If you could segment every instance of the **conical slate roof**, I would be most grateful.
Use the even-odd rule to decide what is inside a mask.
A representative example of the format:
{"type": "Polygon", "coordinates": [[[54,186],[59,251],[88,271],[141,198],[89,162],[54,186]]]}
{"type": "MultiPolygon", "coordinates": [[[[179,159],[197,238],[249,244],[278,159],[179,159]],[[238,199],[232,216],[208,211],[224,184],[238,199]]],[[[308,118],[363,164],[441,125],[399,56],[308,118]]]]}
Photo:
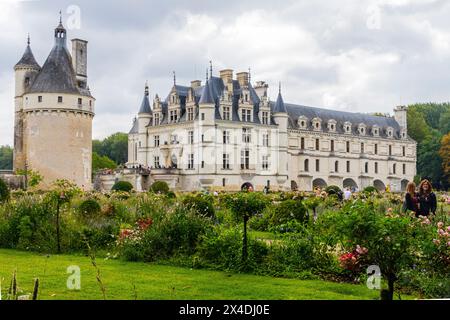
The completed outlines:
{"type": "Polygon", "coordinates": [[[273,113],[287,113],[287,110],[282,97],[281,92],[279,92],[279,94],[273,110],[273,113]]]}
{"type": "Polygon", "coordinates": [[[209,85],[209,81],[207,81],[206,84],[203,89],[202,94],[200,99],[199,104],[215,104],[214,98],[209,85]]]}
{"type": "Polygon", "coordinates": [[[43,66],[41,71],[34,82],[30,90],[31,93],[71,93],[78,94],[80,93],[77,87],[75,73],[73,69],[71,57],[65,46],[55,45],[43,66]]]}
{"type": "Polygon", "coordinates": [[[152,112],[150,104],[148,97],[148,95],[145,95],[142,102],[139,112],[139,114],[151,114],[152,112]]]}
{"type": "Polygon", "coordinates": [[[26,67],[30,67],[40,69],[40,67],[35,58],[32,52],[30,45],[28,44],[23,56],[22,57],[20,61],[15,65],[15,68],[26,67]]]}

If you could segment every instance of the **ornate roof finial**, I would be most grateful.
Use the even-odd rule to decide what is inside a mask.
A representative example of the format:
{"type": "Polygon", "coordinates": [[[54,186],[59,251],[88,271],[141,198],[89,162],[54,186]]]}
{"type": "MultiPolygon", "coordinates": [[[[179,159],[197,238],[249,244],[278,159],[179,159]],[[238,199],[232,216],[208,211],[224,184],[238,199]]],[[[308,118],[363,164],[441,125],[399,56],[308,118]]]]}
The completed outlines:
{"type": "Polygon", "coordinates": [[[279,83],[279,94],[281,94],[281,80],[279,83]]]}
{"type": "Polygon", "coordinates": [[[149,90],[148,81],[146,81],[145,86],[145,95],[148,96],[149,96],[149,90]]]}
{"type": "Polygon", "coordinates": [[[213,67],[212,60],[210,60],[210,77],[214,76],[213,75],[213,67]]]}
{"type": "Polygon", "coordinates": [[[62,24],[62,10],[59,11],[60,16],[60,20],[59,23],[62,24]]]}
{"type": "Polygon", "coordinates": [[[30,44],[30,35],[28,32],[27,43],[29,46],[30,44]]]}
{"type": "Polygon", "coordinates": [[[206,82],[208,82],[209,78],[208,67],[206,70],[206,82]]]}
{"type": "Polygon", "coordinates": [[[173,75],[174,87],[176,84],[176,73],[177,72],[173,71],[173,75]]]}

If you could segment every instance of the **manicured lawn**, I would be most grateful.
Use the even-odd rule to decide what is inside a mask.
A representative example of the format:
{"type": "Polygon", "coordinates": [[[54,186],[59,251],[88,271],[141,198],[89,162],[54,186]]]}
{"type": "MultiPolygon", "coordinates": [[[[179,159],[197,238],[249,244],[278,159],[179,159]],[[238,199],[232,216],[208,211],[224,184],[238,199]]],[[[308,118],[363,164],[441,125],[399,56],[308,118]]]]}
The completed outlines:
{"type": "MultiPolygon", "coordinates": [[[[379,292],[369,290],[364,286],[360,285],[340,284],[322,281],[303,281],[292,279],[279,279],[249,275],[231,274],[213,271],[201,270],[141,263],[133,263],[116,260],[107,260],[98,258],[97,263],[101,271],[101,278],[106,287],[106,299],[136,299],[163,300],[173,299],[182,300],[253,299],[257,300],[300,299],[377,299],[379,292]]],[[[40,299],[78,300],[89,300],[102,299],[102,294],[96,279],[96,272],[88,257],[73,255],[49,256],[11,250],[0,250],[0,277],[4,294],[9,285],[12,272],[17,269],[18,283],[19,289],[23,290],[25,294],[31,292],[32,288],[33,278],[40,277],[40,299]],[[81,270],[81,291],[71,291],[66,288],[66,282],[69,275],[66,271],[68,266],[77,265],[81,270]]]]}

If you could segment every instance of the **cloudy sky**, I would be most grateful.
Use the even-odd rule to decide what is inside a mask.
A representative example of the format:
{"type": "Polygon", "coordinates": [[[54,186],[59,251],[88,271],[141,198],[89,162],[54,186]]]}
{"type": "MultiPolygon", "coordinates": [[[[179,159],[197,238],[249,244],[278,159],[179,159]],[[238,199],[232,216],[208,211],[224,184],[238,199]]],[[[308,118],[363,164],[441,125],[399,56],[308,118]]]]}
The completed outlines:
{"type": "Polygon", "coordinates": [[[264,80],[271,86],[270,95],[272,99],[276,98],[278,81],[282,82],[285,101],[321,107],[362,112],[391,112],[395,105],[433,101],[450,101],[450,0],[343,0],[337,1],[313,0],[242,0],[238,1],[174,0],[159,1],[127,0],[93,1],[89,0],[65,1],[36,0],[32,1],[0,0],[0,144],[12,144],[13,132],[14,65],[20,58],[25,48],[27,33],[31,34],[32,49],[38,62],[42,65],[53,45],[53,30],[58,22],[60,9],[70,38],[82,38],[89,41],[89,84],[97,102],[96,117],[94,123],[94,138],[101,138],[118,131],[128,132],[142,98],[145,80],[149,81],[151,93],[166,97],[172,83],[172,70],[176,71],[178,84],[186,84],[195,79],[204,79],[209,60],[213,60],[215,72],[227,67],[239,72],[252,68],[252,81],[264,80]]]}

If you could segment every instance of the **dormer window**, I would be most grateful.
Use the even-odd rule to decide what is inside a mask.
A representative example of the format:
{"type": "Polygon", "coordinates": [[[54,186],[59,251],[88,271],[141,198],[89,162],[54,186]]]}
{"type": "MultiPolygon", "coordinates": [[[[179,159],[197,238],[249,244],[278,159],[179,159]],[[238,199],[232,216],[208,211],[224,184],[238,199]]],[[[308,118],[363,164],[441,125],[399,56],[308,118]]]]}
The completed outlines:
{"type": "Polygon", "coordinates": [[[315,131],[320,131],[322,128],[321,124],[322,120],[319,118],[314,118],[312,122],[313,123],[313,127],[315,131]]]}
{"type": "Polygon", "coordinates": [[[223,120],[230,120],[230,107],[228,106],[224,106],[223,109],[223,120]]]}
{"type": "Polygon", "coordinates": [[[171,110],[170,113],[170,122],[177,122],[178,118],[178,114],[177,110],[171,110]]]}
{"type": "Polygon", "coordinates": [[[380,130],[379,132],[379,127],[377,126],[373,126],[372,131],[373,135],[375,136],[379,136],[380,130]]]}
{"type": "Polygon", "coordinates": [[[247,122],[251,122],[251,110],[247,109],[242,109],[242,121],[247,122]]]}
{"type": "Polygon", "coordinates": [[[394,131],[392,127],[388,127],[387,130],[387,135],[389,138],[393,138],[393,133],[394,131]]]}
{"type": "Polygon", "coordinates": [[[366,125],[364,124],[360,124],[359,127],[359,134],[363,136],[366,134],[366,125]]]}
{"type": "Polygon", "coordinates": [[[63,97],[62,96],[58,96],[58,103],[62,103],[63,101],[63,97]]]}
{"type": "Polygon", "coordinates": [[[194,119],[194,109],[193,107],[189,107],[188,109],[187,107],[187,121],[193,121],[194,119]]]}
{"type": "Polygon", "coordinates": [[[351,132],[352,124],[349,122],[345,122],[344,125],[344,132],[347,134],[351,134],[351,132]]]}
{"type": "Polygon", "coordinates": [[[298,124],[299,128],[304,130],[307,129],[307,124],[308,118],[304,116],[300,116],[298,120],[298,124]]]}
{"type": "Polygon", "coordinates": [[[267,125],[269,124],[269,113],[265,111],[263,111],[262,114],[262,124],[267,125]]]}
{"type": "Polygon", "coordinates": [[[156,126],[160,124],[160,115],[159,113],[155,113],[154,116],[154,125],[156,126]]]}
{"type": "Polygon", "coordinates": [[[407,131],[406,130],[402,130],[401,133],[401,137],[402,139],[406,139],[407,137],[407,131]]]}
{"type": "Polygon", "coordinates": [[[336,126],[337,122],[334,120],[330,120],[328,123],[328,130],[331,132],[335,132],[336,130],[336,126]]]}

